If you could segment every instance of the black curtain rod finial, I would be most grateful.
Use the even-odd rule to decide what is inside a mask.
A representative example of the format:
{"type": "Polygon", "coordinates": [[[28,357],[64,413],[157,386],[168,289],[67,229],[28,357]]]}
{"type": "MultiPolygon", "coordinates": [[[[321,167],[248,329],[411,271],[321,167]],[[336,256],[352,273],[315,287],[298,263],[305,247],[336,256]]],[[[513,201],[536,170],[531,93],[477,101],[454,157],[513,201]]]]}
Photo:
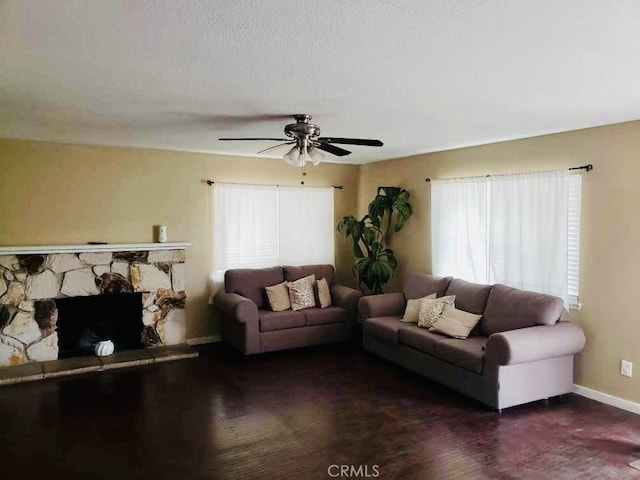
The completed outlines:
{"type": "Polygon", "coordinates": [[[586,165],[585,165],[578,167],[569,168],[569,170],[579,170],[583,169],[587,172],[588,172],[592,171],[594,167],[593,166],[592,164],[588,164],[586,165]]]}

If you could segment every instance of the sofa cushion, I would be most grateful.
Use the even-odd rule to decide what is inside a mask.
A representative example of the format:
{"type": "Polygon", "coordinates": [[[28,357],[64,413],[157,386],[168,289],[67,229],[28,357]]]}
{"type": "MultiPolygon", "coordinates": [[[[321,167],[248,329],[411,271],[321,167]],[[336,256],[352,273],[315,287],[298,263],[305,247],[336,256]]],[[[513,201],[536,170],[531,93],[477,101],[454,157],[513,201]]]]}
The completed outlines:
{"type": "Polygon", "coordinates": [[[251,300],[256,304],[258,308],[262,308],[267,305],[266,296],[264,289],[265,286],[275,285],[284,281],[283,269],[280,267],[269,267],[271,268],[251,269],[233,269],[225,272],[225,291],[228,293],[236,293],[251,300]]]}
{"type": "Polygon", "coordinates": [[[480,321],[481,315],[470,313],[456,308],[452,305],[446,305],[441,315],[433,325],[429,329],[431,332],[443,334],[450,337],[462,339],[469,337],[470,333],[478,323],[480,321]]]}
{"type": "Polygon", "coordinates": [[[327,278],[322,278],[317,281],[317,288],[318,302],[320,307],[324,308],[328,307],[332,305],[332,301],[331,297],[330,288],[326,279],[327,278]]]}
{"type": "Polygon", "coordinates": [[[404,314],[401,320],[404,323],[412,323],[417,324],[419,319],[419,314],[422,300],[427,299],[432,300],[436,298],[436,294],[435,293],[418,299],[407,299],[406,306],[404,314]]]}
{"type": "Polygon", "coordinates": [[[391,343],[398,343],[398,330],[405,325],[400,321],[402,316],[389,316],[387,317],[378,317],[370,318],[365,320],[363,329],[366,333],[377,337],[391,343]]]}
{"type": "Polygon", "coordinates": [[[347,321],[348,316],[348,312],[346,309],[336,306],[330,306],[325,308],[312,308],[304,310],[306,317],[306,325],[319,325],[337,323],[343,323],[347,321]]]}
{"type": "Polygon", "coordinates": [[[452,279],[448,286],[445,296],[455,295],[455,308],[471,313],[482,315],[485,309],[491,289],[491,285],[478,284],[459,279],[452,279]]]}
{"type": "Polygon", "coordinates": [[[418,318],[418,326],[424,328],[430,328],[440,317],[446,305],[453,305],[455,301],[455,296],[451,295],[434,299],[424,299],[421,301],[418,318]]]}
{"type": "Polygon", "coordinates": [[[403,289],[406,299],[411,299],[420,298],[435,293],[440,297],[444,295],[450,282],[453,277],[442,277],[425,274],[414,273],[407,276],[405,280],[403,289]]]}
{"type": "Polygon", "coordinates": [[[333,265],[327,264],[322,264],[318,265],[290,266],[283,266],[284,279],[289,282],[294,281],[314,273],[317,281],[318,280],[324,277],[330,286],[334,285],[335,281],[335,271],[333,265]]]}
{"type": "Polygon", "coordinates": [[[408,325],[404,324],[398,331],[398,342],[430,354],[434,354],[434,346],[437,341],[448,338],[439,334],[430,332],[427,330],[414,325],[408,325]]]}
{"type": "Polygon", "coordinates": [[[562,315],[564,304],[560,298],[549,295],[516,289],[496,283],[491,289],[481,325],[481,331],[483,335],[488,336],[495,333],[538,325],[554,325],[562,315]]]}
{"type": "Polygon", "coordinates": [[[435,348],[434,355],[442,360],[475,373],[481,374],[483,370],[483,366],[485,353],[484,348],[487,342],[487,337],[471,337],[467,339],[445,339],[435,342],[434,347],[435,348]]]}
{"type": "Polygon", "coordinates": [[[282,282],[272,286],[266,286],[265,291],[269,306],[272,311],[282,311],[290,309],[291,305],[289,295],[289,291],[287,286],[287,282],[282,282]]]}
{"type": "Polygon", "coordinates": [[[259,315],[260,331],[264,332],[299,327],[304,327],[306,323],[305,311],[293,311],[289,310],[277,312],[266,310],[259,310],[259,315]]]}
{"type": "Polygon", "coordinates": [[[315,277],[312,273],[311,275],[304,277],[292,282],[286,282],[291,306],[291,309],[295,311],[314,307],[316,306],[315,291],[315,287],[316,281],[315,277]]]}

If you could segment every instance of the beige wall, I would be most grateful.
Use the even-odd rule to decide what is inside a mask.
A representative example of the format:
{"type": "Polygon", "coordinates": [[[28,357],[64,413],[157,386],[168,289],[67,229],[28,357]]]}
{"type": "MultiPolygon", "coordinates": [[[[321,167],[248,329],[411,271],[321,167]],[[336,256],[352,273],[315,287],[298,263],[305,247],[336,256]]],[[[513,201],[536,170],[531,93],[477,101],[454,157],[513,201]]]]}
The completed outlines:
{"type": "MultiPolygon", "coordinates": [[[[407,271],[431,271],[429,209],[429,187],[424,177],[440,178],[565,168],[592,163],[596,169],[584,176],[580,296],[584,307],[572,316],[587,332],[587,348],[576,360],[576,383],[640,403],[640,384],[636,378],[619,376],[619,359],[632,360],[640,373],[640,318],[635,303],[640,267],[640,218],[634,211],[640,203],[640,121],[623,124],[386,161],[360,167],[325,164],[309,170],[307,185],[345,184],[345,190],[336,193],[336,218],[357,211],[364,212],[378,185],[400,185],[411,191],[415,214],[393,242],[400,264],[399,279],[391,288],[397,288],[407,271]]],[[[203,182],[206,178],[232,182],[298,184],[300,172],[277,161],[153,150],[80,146],[26,141],[0,140],[0,245],[63,244],[102,240],[113,243],[153,241],[153,224],[168,224],[169,239],[193,242],[187,260],[188,338],[213,335],[219,331],[206,300],[206,281],[209,263],[208,188],[203,182]]],[[[351,282],[349,249],[344,240],[337,237],[337,270],[340,281],[351,282]]]]}
{"type": "Polygon", "coordinates": [[[587,336],[587,345],[584,353],[577,357],[575,369],[575,383],[640,403],[640,311],[636,303],[640,289],[640,217],[637,212],[640,201],[640,121],[616,125],[423,155],[366,165],[361,168],[358,206],[362,214],[380,183],[402,186],[411,192],[415,214],[392,243],[401,264],[399,278],[411,271],[431,272],[430,243],[430,189],[425,177],[439,178],[548,170],[593,164],[595,169],[584,176],[582,213],[580,298],[583,305],[581,312],[573,312],[572,318],[584,328],[587,336]],[[634,378],[621,377],[619,373],[621,358],[635,363],[638,372],[634,378]]]}
{"type": "MultiPolygon", "coordinates": [[[[0,139],[0,245],[82,244],[91,241],[106,241],[110,243],[130,243],[153,242],[153,225],[167,224],[169,241],[186,241],[194,244],[187,252],[187,338],[194,338],[217,334],[219,330],[207,300],[206,286],[209,269],[209,188],[204,181],[211,178],[217,181],[298,185],[301,179],[300,170],[286,165],[282,161],[144,149],[98,147],[0,139]]],[[[336,219],[356,211],[358,166],[323,164],[308,169],[306,184],[314,186],[344,184],[344,190],[336,192],[336,219]]],[[[349,251],[344,241],[336,239],[336,264],[338,279],[344,282],[351,282],[349,251]]]]}

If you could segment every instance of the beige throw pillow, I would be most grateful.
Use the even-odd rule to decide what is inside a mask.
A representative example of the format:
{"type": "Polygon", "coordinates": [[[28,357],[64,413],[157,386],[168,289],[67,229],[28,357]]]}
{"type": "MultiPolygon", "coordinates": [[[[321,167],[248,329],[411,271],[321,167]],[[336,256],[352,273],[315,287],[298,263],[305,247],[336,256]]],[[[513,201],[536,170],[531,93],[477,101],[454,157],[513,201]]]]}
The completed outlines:
{"type": "Polygon", "coordinates": [[[436,293],[432,294],[421,298],[415,299],[409,299],[405,310],[404,315],[401,321],[405,323],[418,323],[420,307],[422,300],[429,299],[436,299],[436,293]]]}
{"type": "Polygon", "coordinates": [[[318,298],[321,308],[325,308],[331,306],[332,302],[329,286],[325,277],[317,281],[318,298]]]}
{"type": "Polygon", "coordinates": [[[288,282],[287,285],[289,289],[289,296],[292,310],[295,311],[316,306],[314,291],[314,287],[316,282],[314,273],[306,277],[304,277],[293,282],[288,282]]]}
{"type": "Polygon", "coordinates": [[[287,286],[287,281],[275,285],[266,287],[265,288],[267,297],[271,310],[275,312],[283,311],[291,308],[289,293],[289,290],[287,286]]]}
{"type": "Polygon", "coordinates": [[[482,316],[456,309],[454,305],[446,305],[441,316],[429,330],[435,333],[440,333],[455,338],[466,339],[470,333],[480,320],[482,316]]]}
{"type": "Polygon", "coordinates": [[[438,320],[444,309],[445,305],[453,305],[455,300],[455,295],[449,295],[451,296],[446,296],[435,299],[424,299],[421,301],[419,313],[418,326],[424,328],[430,328],[438,320]]]}

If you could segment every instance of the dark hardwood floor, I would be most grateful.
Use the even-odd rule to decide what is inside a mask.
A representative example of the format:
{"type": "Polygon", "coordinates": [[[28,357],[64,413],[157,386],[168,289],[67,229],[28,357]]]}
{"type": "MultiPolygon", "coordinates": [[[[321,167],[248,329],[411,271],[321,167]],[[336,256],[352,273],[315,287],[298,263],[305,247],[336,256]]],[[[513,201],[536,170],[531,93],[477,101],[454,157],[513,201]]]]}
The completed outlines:
{"type": "Polygon", "coordinates": [[[15,479],[244,479],[377,478],[454,479],[610,479],[640,478],[640,473],[626,465],[640,456],[640,417],[573,395],[510,409],[499,415],[464,397],[362,351],[356,344],[325,346],[244,358],[222,344],[200,347],[200,358],[2,387],[0,391],[0,459],[3,478],[15,479]],[[352,465],[351,476],[340,476],[340,465],[352,465]]]}

